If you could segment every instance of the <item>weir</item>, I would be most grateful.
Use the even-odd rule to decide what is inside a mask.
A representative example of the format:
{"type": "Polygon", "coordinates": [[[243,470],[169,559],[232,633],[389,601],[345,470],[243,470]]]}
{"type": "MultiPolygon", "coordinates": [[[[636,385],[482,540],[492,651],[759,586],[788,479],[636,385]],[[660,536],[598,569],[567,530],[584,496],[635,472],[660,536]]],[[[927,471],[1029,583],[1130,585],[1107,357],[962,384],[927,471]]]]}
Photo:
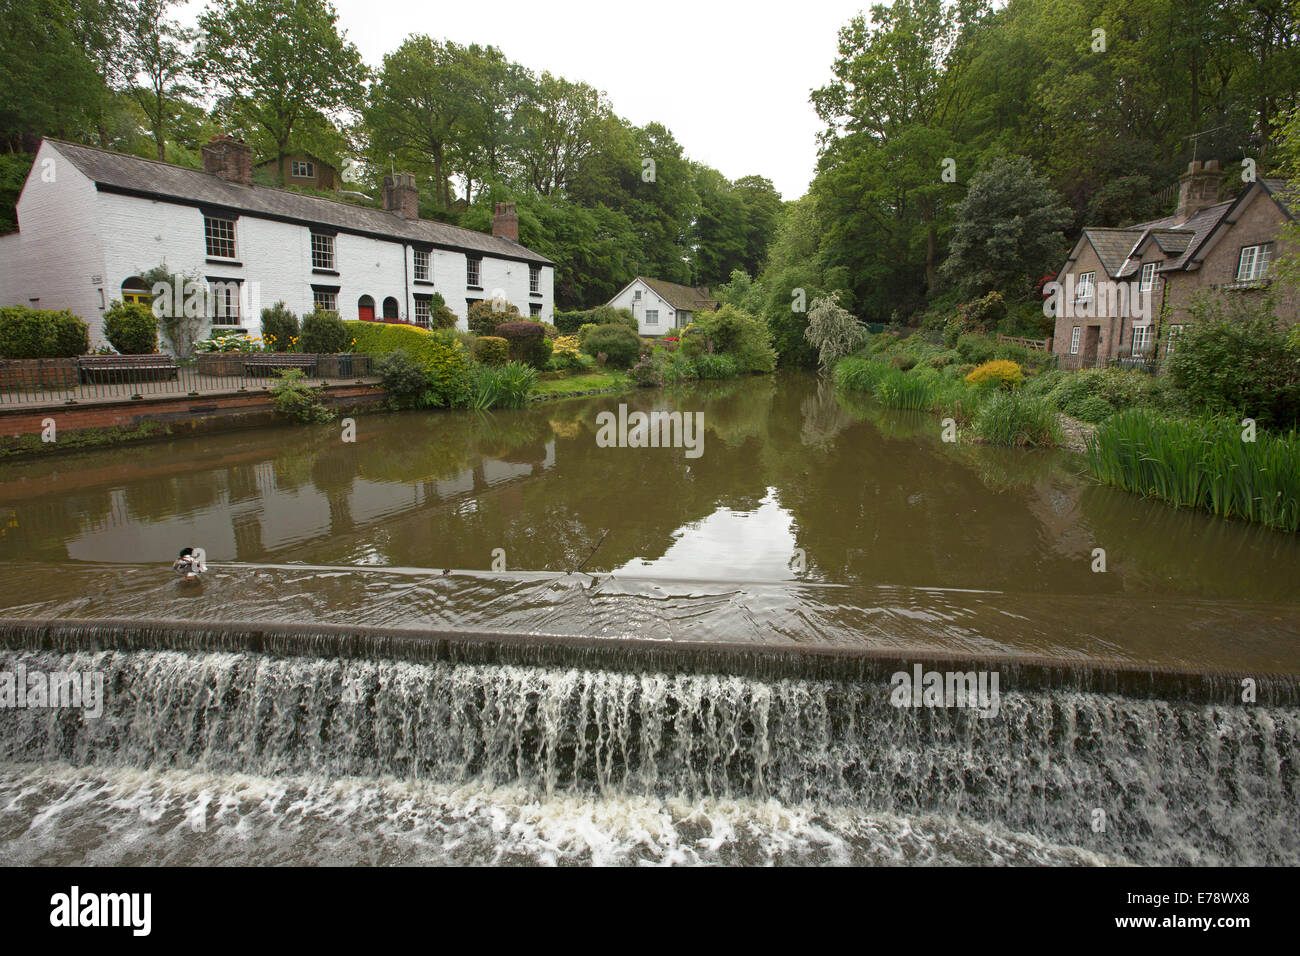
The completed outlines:
{"type": "Polygon", "coordinates": [[[631,794],[682,799],[737,798],[869,813],[950,815],[1137,861],[1175,863],[1300,863],[1300,762],[1295,754],[1300,720],[1296,678],[1029,659],[955,659],[861,650],[705,645],[333,626],[0,620],[0,670],[97,671],[104,673],[104,715],[95,721],[68,710],[0,710],[0,761],[286,776],[353,777],[520,786],[541,798],[564,793],[631,794]],[[998,670],[1002,703],[996,719],[983,719],[970,709],[894,707],[889,701],[889,676],[920,661],[929,670],[998,670]],[[1257,703],[1240,703],[1241,677],[1257,680],[1257,703]]]}

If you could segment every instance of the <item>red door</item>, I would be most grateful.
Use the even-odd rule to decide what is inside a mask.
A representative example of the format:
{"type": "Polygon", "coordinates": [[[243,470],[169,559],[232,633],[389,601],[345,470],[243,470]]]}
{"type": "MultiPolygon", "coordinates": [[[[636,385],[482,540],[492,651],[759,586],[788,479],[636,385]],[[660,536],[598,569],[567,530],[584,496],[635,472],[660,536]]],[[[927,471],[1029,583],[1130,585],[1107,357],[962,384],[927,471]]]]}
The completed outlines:
{"type": "Polygon", "coordinates": [[[371,306],[359,306],[359,317],[361,321],[375,321],[374,306],[370,305],[371,306]]]}

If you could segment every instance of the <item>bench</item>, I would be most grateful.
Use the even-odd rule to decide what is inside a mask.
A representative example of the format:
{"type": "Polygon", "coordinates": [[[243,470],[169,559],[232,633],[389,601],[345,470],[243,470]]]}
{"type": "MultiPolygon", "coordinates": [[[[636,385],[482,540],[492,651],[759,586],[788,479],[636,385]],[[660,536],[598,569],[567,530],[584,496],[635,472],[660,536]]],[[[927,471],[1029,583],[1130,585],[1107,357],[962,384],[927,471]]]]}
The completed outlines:
{"type": "Polygon", "coordinates": [[[317,356],[313,354],[275,353],[249,354],[244,362],[245,371],[249,376],[262,375],[270,375],[279,370],[295,368],[302,370],[308,377],[315,374],[317,363],[317,356]]]}
{"type": "Polygon", "coordinates": [[[165,354],[125,355],[85,356],[77,358],[81,380],[89,384],[110,384],[127,382],[172,380],[178,377],[179,367],[174,357],[165,354]]]}

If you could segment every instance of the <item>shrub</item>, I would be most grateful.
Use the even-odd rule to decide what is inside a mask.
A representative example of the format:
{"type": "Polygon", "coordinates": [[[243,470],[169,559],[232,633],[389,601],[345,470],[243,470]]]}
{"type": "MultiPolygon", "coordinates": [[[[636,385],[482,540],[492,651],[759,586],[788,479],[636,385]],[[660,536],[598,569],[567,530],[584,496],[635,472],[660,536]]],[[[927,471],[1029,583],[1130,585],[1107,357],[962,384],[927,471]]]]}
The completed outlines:
{"type": "Polygon", "coordinates": [[[608,364],[618,368],[630,368],[639,358],[641,350],[641,340],[634,331],[622,324],[608,324],[595,327],[588,332],[582,344],[582,350],[590,355],[597,356],[604,352],[608,364]]]}
{"type": "Polygon", "coordinates": [[[932,356],[927,363],[931,368],[937,369],[941,369],[954,364],[960,360],[960,355],[955,350],[949,349],[932,356]]]}
{"type": "Polygon", "coordinates": [[[662,361],[656,361],[654,356],[644,355],[632,366],[630,373],[633,380],[639,387],[658,386],[663,384],[662,361]]]}
{"type": "Polygon", "coordinates": [[[729,304],[714,311],[698,314],[687,331],[680,336],[680,346],[690,358],[696,358],[703,353],[720,353],[732,356],[740,373],[764,373],[774,371],[777,356],[771,345],[771,333],[764,321],[729,304]]]}
{"type": "Polygon", "coordinates": [[[489,366],[503,366],[509,359],[509,344],[506,339],[495,336],[483,336],[475,339],[473,347],[473,356],[475,361],[481,364],[489,366]]]}
{"type": "Polygon", "coordinates": [[[999,343],[995,345],[993,358],[1014,361],[1023,367],[1029,360],[1029,352],[1024,346],[1012,343],[999,343]]]}
{"type": "Polygon", "coordinates": [[[1117,411],[1106,399],[1099,395],[1090,395],[1075,403],[1074,410],[1074,416],[1083,421],[1094,423],[1101,422],[1117,411]]]}
{"type": "Polygon", "coordinates": [[[473,304],[469,309],[467,321],[469,330],[478,335],[493,335],[498,325],[519,320],[521,315],[517,307],[499,300],[483,300],[473,304]]]}
{"type": "Polygon", "coordinates": [[[158,338],[157,321],[150,307],[141,304],[113,302],[105,314],[104,325],[106,338],[117,352],[124,355],[151,354],[158,351],[158,338]]]}
{"type": "Polygon", "coordinates": [[[1061,444],[1061,433],[1057,412],[1047,400],[1010,392],[997,392],[981,405],[974,417],[974,427],[976,435],[987,442],[1000,445],[1052,447],[1061,444]]]}
{"type": "Polygon", "coordinates": [[[1208,412],[1254,417],[1261,424],[1293,425],[1300,416],[1300,356],[1290,348],[1286,333],[1266,307],[1252,312],[1244,307],[1227,316],[1213,307],[1202,310],[1203,319],[1186,325],[1167,367],[1171,378],[1193,406],[1208,412]]]}
{"type": "Polygon", "coordinates": [[[955,348],[963,362],[978,365],[988,362],[993,359],[997,344],[995,340],[982,334],[973,333],[960,336],[956,343],[955,348]]]}
{"type": "Polygon", "coordinates": [[[1017,363],[1005,360],[995,360],[981,364],[965,377],[966,383],[978,387],[995,387],[1010,389],[1018,388],[1023,381],[1023,370],[1017,363]]]}
{"type": "Polygon", "coordinates": [[[449,406],[463,405],[468,397],[470,363],[468,350],[451,330],[428,331],[415,326],[372,322],[350,321],[344,323],[346,331],[356,339],[356,351],[376,356],[383,356],[398,350],[404,351],[425,372],[427,387],[413,402],[418,407],[449,406]]]}
{"type": "Polygon", "coordinates": [[[598,327],[597,325],[591,323],[587,323],[581,325],[578,329],[577,335],[580,345],[585,342],[587,337],[591,331],[598,327]]]}
{"type": "Polygon", "coordinates": [[[905,372],[915,368],[917,364],[917,360],[915,356],[907,353],[899,353],[892,356],[891,361],[892,366],[900,370],[905,372]]]}
{"type": "Polygon", "coordinates": [[[89,339],[86,324],[69,311],[34,310],[19,306],[0,309],[0,357],[12,359],[70,357],[86,354],[89,350],[89,339]]]}
{"type": "Polygon", "coordinates": [[[457,321],[457,316],[447,305],[443,296],[438,292],[433,292],[430,301],[430,314],[432,327],[436,329],[450,329],[455,328],[457,321]]]}
{"type": "Polygon", "coordinates": [[[261,331],[264,342],[275,352],[287,352],[292,351],[300,334],[300,327],[298,318],[282,301],[269,308],[263,309],[261,313],[261,331]]]}
{"type": "Polygon", "coordinates": [[[511,359],[531,366],[536,369],[544,368],[552,350],[551,343],[546,339],[544,327],[539,323],[527,321],[516,321],[499,324],[496,329],[496,336],[507,340],[511,359]]]}
{"type": "Polygon", "coordinates": [[[834,371],[834,380],[837,387],[851,391],[873,393],[876,385],[888,367],[882,363],[859,358],[844,358],[836,365],[834,371]]]}
{"type": "Polygon", "coordinates": [[[335,413],[322,403],[319,390],[311,388],[303,381],[304,375],[303,370],[295,369],[276,369],[276,380],[272,385],[270,390],[278,410],[282,413],[301,422],[327,422],[335,419],[335,413]]]}
{"type": "Polygon", "coordinates": [[[484,411],[495,407],[508,408],[521,408],[526,404],[537,379],[537,371],[522,363],[511,361],[500,367],[476,365],[471,373],[469,405],[473,408],[484,411]]]}
{"type": "Polygon", "coordinates": [[[311,313],[303,318],[299,340],[299,351],[304,353],[335,354],[343,351],[352,336],[348,335],[344,323],[336,312],[322,310],[311,313]]]}
{"type": "Polygon", "coordinates": [[[900,409],[922,409],[929,408],[933,400],[934,383],[932,379],[916,375],[909,375],[904,371],[885,365],[874,386],[873,393],[877,400],[888,407],[900,409]]]}
{"type": "Polygon", "coordinates": [[[376,365],[376,370],[393,407],[416,407],[419,403],[419,398],[429,386],[429,379],[422,366],[404,350],[398,349],[380,358],[376,365]]]}
{"type": "Polygon", "coordinates": [[[969,304],[966,308],[966,315],[971,328],[990,332],[995,330],[999,321],[1007,314],[1007,307],[1005,301],[1000,293],[996,291],[991,291],[981,298],[969,304]]]}

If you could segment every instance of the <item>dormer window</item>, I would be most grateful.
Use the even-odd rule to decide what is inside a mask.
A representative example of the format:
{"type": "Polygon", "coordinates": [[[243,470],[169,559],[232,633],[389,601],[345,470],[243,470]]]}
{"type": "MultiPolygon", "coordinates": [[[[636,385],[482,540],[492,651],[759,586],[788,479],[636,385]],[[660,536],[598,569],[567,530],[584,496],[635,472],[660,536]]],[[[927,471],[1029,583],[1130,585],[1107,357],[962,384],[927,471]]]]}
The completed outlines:
{"type": "Polygon", "coordinates": [[[308,179],[315,178],[314,162],[294,160],[291,163],[291,178],[308,179]]]}

